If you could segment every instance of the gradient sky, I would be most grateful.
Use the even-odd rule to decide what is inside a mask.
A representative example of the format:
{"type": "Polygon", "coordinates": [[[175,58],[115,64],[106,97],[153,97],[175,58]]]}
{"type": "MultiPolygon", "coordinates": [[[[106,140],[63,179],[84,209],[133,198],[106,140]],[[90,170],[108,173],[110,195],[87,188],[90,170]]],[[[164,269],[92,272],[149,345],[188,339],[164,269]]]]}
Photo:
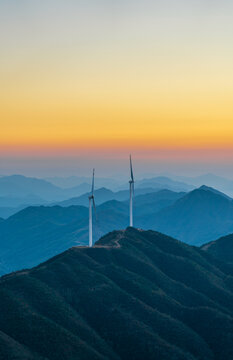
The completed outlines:
{"type": "Polygon", "coordinates": [[[132,152],[142,171],[147,171],[153,165],[155,172],[175,170],[186,172],[207,170],[233,174],[233,143],[233,44],[233,2],[229,0],[162,0],[62,0],[0,0],[0,169],[0,173],[55,174],[86,172],[96,162],[104,173],[115,171],[113,161],[119,164],[132,152]]]}

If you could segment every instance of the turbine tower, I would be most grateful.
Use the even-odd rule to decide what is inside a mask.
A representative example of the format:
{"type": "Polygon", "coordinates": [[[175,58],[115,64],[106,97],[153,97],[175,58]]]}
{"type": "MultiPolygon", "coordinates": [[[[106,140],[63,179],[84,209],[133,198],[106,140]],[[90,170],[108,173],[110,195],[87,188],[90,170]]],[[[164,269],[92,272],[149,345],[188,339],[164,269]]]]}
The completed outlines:
{"type": "Polygon", "coordinates": [[[130,227],[133,227],[133,204],[134,188],[134,180],[132,164],[132,159],[130,154],[130,174],[131,178],[129,182],[130,186],[130,227]]]}
{"type": "Polygon", "coordinates": [[[92,185],[90,197],[89,195],[89,247],[92,247],[93,245],[93,229],[92,212],[92,207],[93,205],[94,209],[96,215],[96,210],[94,196],[94,181],[95,169],[93,169],[92,185]]]}

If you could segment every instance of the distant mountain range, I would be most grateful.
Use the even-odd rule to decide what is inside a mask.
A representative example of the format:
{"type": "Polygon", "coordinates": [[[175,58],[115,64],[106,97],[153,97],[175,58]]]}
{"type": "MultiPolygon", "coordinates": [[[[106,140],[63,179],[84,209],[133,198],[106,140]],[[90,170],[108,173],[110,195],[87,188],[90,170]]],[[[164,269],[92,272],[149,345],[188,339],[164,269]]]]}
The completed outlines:
{"type": "MultiPolygon", "coordinates": [[[[122,201],[127,201],[129,198],[129,190],[123,190],[116,192],[114,192],[108,189],[104,188],[100,188],[95,191],[95,202],[98,206],[99,205],[105,202],[113,200],[122,201]]],[[[56,205],[65,206],[65,207],[69,206],[76,205],[88,206],[88,196],[90,195],[90,191],[78,197],[76,197],[56,203],[56,205]]],[[[135,196],[141,195],[150,194],[150,196],[146,195],[148,199],[152,197],[153,197],[152,193],[158,193],[158,189],[148,188],[144,188],[140,189],[135,189],[135,196]]],[[[176,197],[178,198],[181,196],[179,195],[176,197]]],[[[169,190],[164,190],[167,191],[169,190]]]]}
{"type": "Polygon", "coordinates": [[[200,187],[202,184],[206,184],[206,185],[217,189],[229,195],[229,196],[233,197],[233,180],[222,177],[223,176],[218,176],[214,174],[208,173],[209,174],[204,174],[196,177],[176,176],[174,176],[170,175],[173,180],[182,181],[188,184],[190,184],[196,187],[200,187]]]}
{"type": "Polygon", "coordinates": [[[5,207],[14,208],[23,205],[28,204],[36,204],[45,203],[47,202],[38,196],[33,194],[30,194],[26,195],[23,197],[15,197],[8,194],[8,196],[4,197],[0,197],[0,203],[1,207],[5,207]],[[23,203],[24,201],[24,204],[23,203]]]}
{"type": "Polygon", "coordinates": [[[47,201],[52,200],[58,196],[61,196],[61,190],[50,183],[44,180],[34,178],[30,178],[19,175],[11,175],[13,176],[0,177],[0,196],[5,197],[12,198],[12,197],[24,199],[25,197],[36,196],[42,199],[47,201]]]}
{"type": "Polygon", "coordinates": [[[40,198],[44,201],[50,201],[67,199],[69,197],[81,194],[89,189],[89,184],[82,184],[75,187],[69,188],[64,189],[54,185],[47,181],[42,179],[33,178],[27,177],[20,175],[13,175],[11,176],[0,177],[0,196],[5,197],[12,198],[12,197],[24,199],[30,197],[35,197],[40,198]]]}
{"type": "MultiPolygon", "coordinates": [[[[65,201],[60,205],[64,206],[77,205],[82,205],[87,206],[88,193],[90,190],[90,184],[86,183],[82,183],[74,187],[68,188],[62,188],[42,179],[30,178],[19,175],[14,175],[10,176],[4,176],[0,177],[0,217],[6,218],[29,206],[56,204],[65,201]]],[[[139,183],[139,189],[135,189],[137,194],[143,194],[156,191],[167,188],[168,189],[178,191],[184,191],[190,187],[176,181],[173,181],[166,178],[156,181],[156,178],[151,180],[151,187],[143,187],[143,185],[139,183]]],[[[114,192],[106,188],[101,189],[96,194],[97,203],[102,203],[113,199],[121,201],[125,200],[129,197],[128,188],[128,184],[125,184],[124,189],[125,190],[114,192]]],[[[114,181],[110,179],[101,179],[96,178],[96,183],[114,183],[114,181]]],[[[67,178],[72,181],[74,178],[67,178]]],[[[81,180],[87,178],[78,178],[81,180]]],[[[57,178],[60,179],[62,182],[62,178],[57,178]]]]}
{"type": "MultiPolygon", "coordinates": [[[[83,193],[89,191],[89,190],[91,186],[91,181],[92,181],[91,177],[79,176],[71,176],[67,177],[48,177],[44,180],[48,181],[58,187],[63,188],[70,188],[80,186],[86,186],[86,188],[83,192],[83,193]]],[[[117,189],[123,184],[124,184],[124,181],[122,181],[116,180],[112,178],[96,177],[95,179],[95,183],[97,188],[105,187],[115,191],[117,189]]]]}
{"type": "MultiPolygon", "coordinates": [[[[0,274],[2,274],[27,267],[31,267],[75,245],[86,245],[88,242],[88,208],[83,206],[71,206],[67,207],[55,206],[49,207],[42,206],[38,207],[29,207],[12,216],[8,219],[0,223],[0,274]]],[[[120,202],[113,200],[97,206],[97,220],[94,225],[94,237],[95,241],[108,232],[120,228],[126,228],[128,224],[128,202],[120,202]]],[[[165,206],[170,205],[184,194],[164,190],[156,193],[140,195],[135,197],[135,221],[139,223],[141,216],[145,216],[146,212],[150,213],[152,209],[160,209],[165,206]]]]}
{"type": "Polygon", "coordinates": [[[29,206],[35,206],[45,204],[43,205],[48,204],[46,201],[39,197],[35,195],[31,194],[32,195],[27,195],[24,197],[14,197],[12,196],[0,197],[0,214],[3,218],[7,218],[25,208],[29,206]]]}
{"type": "MultiPolygon", "coordinates": [[[[162,176],[157,176],[155,177],[145,178],[140,180],[136,180],[135,185],[136,188],[156,188],[157,190],[165,188],[174,191],[190,191],[195,187],[182,181],[172,179],[168,177],[162,176]]],[[[85,190],[85,192],[89,190],[91,183],[91,177],[84,177],[72,176],[67,178],[63,177],[49,177],[45,179],[47,181],[59,187],[64,188],[68,188],[75,187],[79,185],[85,185],[89,186],[89,188],[85,190]]],[[[107,188],[113,191],[122,190],[126,190],[128,187],[128,182],[123,180],[118,180],[110,178],[105,178],[97,177],[95,181],[97,188],[107,188]]]]}
{"type": "Polygon", "coordinates": [[[195,186],[186,183],[171,179],[171,178],[159,176],[160,177],[156,177],[147,179],[143,179],[139,181],[136,181],[135,186],[137,188],[151,188],[162,189],[166,189],[179,192],[182,191],[189,191],[195,188],[193,187],[195,186]]]}
{"type": "Polygon", "coordinates": [[[143,220],[144,228],[149,228],[160,231],[171,236],[173,236],[189,244],[198,245],[198,246],[222,236],[233,232],[233,201],[229,198],[214,189],[209,188],[205,186],[194,190],[187,194],[170,206],[163,209],[159,212],[156,212],[143,220]]]}
{"type": "MultiPolygon", "coordinates": [[[[86,245],[88,241],[88,208],[81,205],[70,206],[51,206],[29,207],[17,213],[6,220],[0,222],[0,274],[33,266],[75,245],[86,245]]],[[[179,193],[166,190],[134,196],[134,225],[138,228],[157,230],[189,244],[198,246],[207,243],[227,234],[233,233],[233,203],[232,199],[212,188],[203,186],[188,193],[179,193]]],[[[121,201],[109,200],[97,206],[97,218],[94,223],[94,241],[98,240],[103,235],[113,230],[127,228],[129,221],[129,207],[128,200],[121,201]]],[[[117,194],[124,197],[128,194],[123,192],[115,193],[100,189],[106,196],[117,194]]],[[[87,195],[78,199],[85,201],[87,195]]],[[[98,193],[98,189],[96,193],[98,202],[98,193]]]]}
{"type": "MultiPolygon", "coordinates": [[[[4,221],[0,222],[0,273],[10,272],[15,270],[33,266],[65,250],[71,246],[83,244],[77,240],[82,232],[81,224],[83,219],[87,219],[88,215],[88,209],[84,207],[72,207],[66,208],[58,207],[29,207],[23,210],[4,221]]],[[[85,227],[85,236],[87,231],[85,227]]]]}
{"type": "Polygon", "coordinates": [[[219,262],[200,249],[192,247],[156,232],[138,230],[129,228],[125,231],[116,231],[105,236],[92,248],[73,248],[32,269],[5,276],[0,279],[0,358],[11,360],[37,360],[41,359],[84,360],[90,359],[97,360],[107,359],[162,360],[178,359],[183,360],[232,360],[233,352],[233,267],[219,262]]]}

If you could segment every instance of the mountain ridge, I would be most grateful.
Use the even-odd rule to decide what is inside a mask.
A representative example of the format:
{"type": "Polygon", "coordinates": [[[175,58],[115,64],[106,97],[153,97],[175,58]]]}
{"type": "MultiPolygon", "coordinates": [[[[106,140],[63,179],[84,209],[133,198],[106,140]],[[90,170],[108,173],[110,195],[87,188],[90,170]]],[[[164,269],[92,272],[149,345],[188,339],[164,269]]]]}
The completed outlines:
{"type": "Polygon", "coordinates": [[[142,231],[132,228],[112,232],[103,237],[93,248],[83,247],[75,247],[39,265],[35,268],[14,273],[0,278],[0,305],[2,310],[0,314],[0,353],[10,360],[14,359],[19,347],[24,360],[31,359],[63,360],[78,359],[132,359],[166,360],[171,359],[188,360],[231,360],[233,352],[233,317],[232,268],[219,267],[217,262],[201,250],[184,244],[160,233],[151,231],[142,231]]]}
{"type": "MultiPolygon", "coordinates": [[[[88,245],[88,208],[81,206],[62,207],[58,206],[50,206],[30,207],[0,222],[0,249],[1,253],[0,274],[21,269],[25,267],[31,267],[75,245],[88,245]]],[[[216,239],[223,235],[233,233],[233,204],[231,200],[212,191],[201,189],[197,189],[185,195],[165,190],[149,194],[134,196],[134,225],[140,228],[150,229],[164,233],[194,245],[200,245],[216,239]]],[[[127,227],[129,223],[129,208],[128,201],[122,203],[114,199],[97,206],[97,220],[94,216],[93,236],[94,242],[109,231],[127,227]]]]}
{"type": "Polygon", "coordinates": [[[67,199],[69,197],[77,195],[81,195],[84,188],[79,186],[68,188],[61,188],[47,181],[47,180],[30,177],[28,177],[21,175],[12,175],[8,176],[0,177],[0,197],[9,197],[22,198],[22,202],[25,202],[24,198],[27,198],[28,196],[39,197],[44,202],[63,200],[67,199]]]}
{"type": "Polygon", "coordinates": [[[188,193],[174,203],[170,206],[161,210],[153,215],[151,213],[151,218],[145,221],[145,228],[152,226],[152,230],[156,230],[179,239],[187,243],[195,245],[201,245],[212,240],[214,240],[223,235],[228,234],[233,232],[233,202],[231,198],[230,199],[214,191],[201,188],[198,188],[188,193]]]}
{"type": "Polygon", "coordinates": [[[226,262],[233,263],[233,234],[230,234],[225,236],[218,238],[220,239],[215,240],[203,245],[201,248],[204,251],[213,256],[221,261],[226,262]]]}
{"type": "MultiPolygon", "coordinates": [[[[86,245],[88,242],[88,208],[80,205],[65,207],[57,206],[43,206],[31,207],[24,209],[0,223],[0,251],[5,260],[3,268],[0,262],[0,275],[5,272],[8,264],[9,271],[18,270],[25,266],[30,267],[35,266],[40,262],[61,252],[74,245],[86,245]]],[[[93,235],[95,241],[108,232],[118,228],[125,228],[128,224],[128,202],[120,202],[116,200],[112,200],[97,206],[97,220],[94,216],[94,222],[93,235]]],[[[139,223],[141,217],[150,212],[152,208],[159,210],[163,207],[169,205],[184,194],[164,190],[155,193],[135,196],[135,220],[138,225],[143,227],[143,224],[139,223]]]]}

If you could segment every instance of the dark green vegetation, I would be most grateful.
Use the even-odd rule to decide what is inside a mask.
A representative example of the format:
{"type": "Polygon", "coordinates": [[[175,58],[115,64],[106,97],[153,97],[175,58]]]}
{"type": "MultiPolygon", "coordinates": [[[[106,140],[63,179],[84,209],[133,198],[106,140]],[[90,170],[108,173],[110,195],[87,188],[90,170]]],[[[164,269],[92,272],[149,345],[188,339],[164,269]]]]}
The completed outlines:
{"type": "Polygon", "coordinates": [[[222,261],[227,262],[233,263],[233,233],[229,235],[221,238],[217,240],[204,245],[200,248],[203,250],[222,261]]]}
{"type": "Polygon", "coordinates": [[[175,360],[233,360],[233,267],[220,263],[200,249],[189,246],[159,233],[148,231],[140,231],[130,228],[125,231],[116,231],[105,236],[92,248],[73,248],[33,269],[11,274],[1,278],[0,295],[0,358],[11,360],[19,359],[76,360],[111,359],[140,360],[144,359],[175,360]]]}

